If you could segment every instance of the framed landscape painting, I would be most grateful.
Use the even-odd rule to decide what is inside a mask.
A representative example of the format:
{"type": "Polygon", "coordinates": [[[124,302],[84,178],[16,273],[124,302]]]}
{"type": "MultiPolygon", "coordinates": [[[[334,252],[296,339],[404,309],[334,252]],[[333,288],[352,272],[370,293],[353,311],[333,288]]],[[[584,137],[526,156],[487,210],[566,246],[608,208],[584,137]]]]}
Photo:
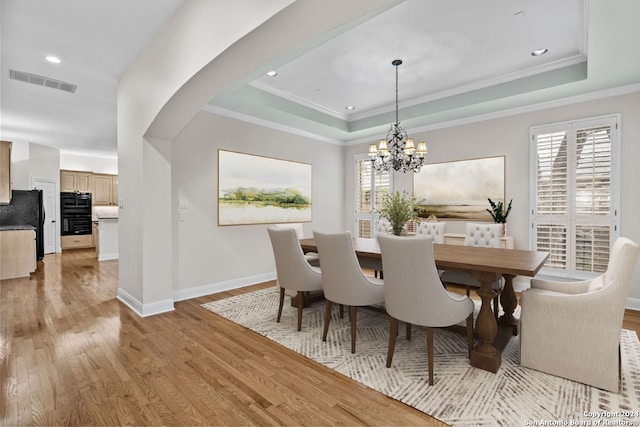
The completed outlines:
{"type": "Polygon", "coordinates": [[[415,196],[420,205],[420,216],[427,217],[432,214],[439,218],[446,218],[466,220],[492,220],[491,215],[486,211],[490,206],[488,200],[505,202],[505,156],[491,157],[424,165],[419,172],[414,174],[413,188],[415,196]]]}
{"type": "Polygon", "coordinates": [[[218,149],[218,224],[222,226],[231,225],[298,222],[308,222],[312,220],[312,168],[311,164],[297,162],[218,149]]]}

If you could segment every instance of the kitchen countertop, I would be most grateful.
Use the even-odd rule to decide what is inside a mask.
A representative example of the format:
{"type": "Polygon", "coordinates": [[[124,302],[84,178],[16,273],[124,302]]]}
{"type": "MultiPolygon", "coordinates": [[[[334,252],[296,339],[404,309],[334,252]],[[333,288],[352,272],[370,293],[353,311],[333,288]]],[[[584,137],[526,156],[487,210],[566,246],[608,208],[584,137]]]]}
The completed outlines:
{"type": "Polygon", "coordinates": [[[0,231],[15,230],[35,230],[36,228],[31,225],[28,224],[24,225],[6,225],[0,226],[0,231]]]}

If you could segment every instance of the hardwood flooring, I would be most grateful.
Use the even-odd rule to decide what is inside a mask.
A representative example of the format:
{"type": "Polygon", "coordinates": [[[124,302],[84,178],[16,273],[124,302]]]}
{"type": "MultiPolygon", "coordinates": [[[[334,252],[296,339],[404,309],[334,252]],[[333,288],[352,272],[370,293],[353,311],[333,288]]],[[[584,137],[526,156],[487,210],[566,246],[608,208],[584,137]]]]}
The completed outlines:
{"type": "MultiPolygon", "coordinates": [[[[445,424],[349,379],[201,308],[202,303],[273,285],[269,283],[177,303],[173,312],[141,319],[115,299],[118,280],[118,261],[96,262],[92,250],[76,250],[47,256],[31,278],[0,281],[0,419],[3,426],[33,425],[421,425],[441,426],[445,424]]],[[[640,312],[626,312],[624,328],[640,331],[640,312]]]]}
{"type": "MultiPolygon", "coordinates": [[[[30,278],[0,281],[0,426],[29,425],[321,425],[445,425],[439,421],[338,374],[200,307],[202,303],[246,291],[235,291],[176,303],[174,312],[143,318],[138,317],[116,299],[118,276],[118,261],[96,261],[92,250],[76,250],[47,256],[30,278]]],[[[250,289],[275,285],[269,282],[250,289]]]]}

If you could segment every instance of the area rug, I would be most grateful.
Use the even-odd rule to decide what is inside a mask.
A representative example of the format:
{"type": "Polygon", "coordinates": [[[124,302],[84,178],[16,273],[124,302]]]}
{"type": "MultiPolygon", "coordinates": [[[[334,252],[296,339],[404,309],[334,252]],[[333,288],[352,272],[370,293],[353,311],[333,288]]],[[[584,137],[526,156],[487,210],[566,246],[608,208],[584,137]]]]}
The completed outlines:
{"type": "Polygon", "coordinates": [[[385,367],[389,324],[386,314],[366,309],[358,309],[356,354],[350,354],[350,333],[348,315],[341,320],[335,308],[326,343],[321,340],[324,316],[324,302],[317,302],[304,310],[302,332],[296,332],[297,310],[286,303],[280,324],[275,321],[278,303],[278,290],[274,287],[205,304],[203,307],[363,384],[453,426],[600,425],[639,425],[640,417],[632,412],[640,410],[640,343],[634,331],[622,330],[621,337],[622,363],[622,384],[620,394],[607,392],[578,383],[522,367],[518,364],[519,344],[518,337],[513,337],[503,352],[501,368],[495,374],[471,367],[468,360],[465,336],[445,330],[435,330],[434,368],[435,374],[434,386],[428,386],[428,369],[426,355],[426,335],[423,328],[413,326],[411,341],[406,340],[401,325],[391,369],[385,367]]]}

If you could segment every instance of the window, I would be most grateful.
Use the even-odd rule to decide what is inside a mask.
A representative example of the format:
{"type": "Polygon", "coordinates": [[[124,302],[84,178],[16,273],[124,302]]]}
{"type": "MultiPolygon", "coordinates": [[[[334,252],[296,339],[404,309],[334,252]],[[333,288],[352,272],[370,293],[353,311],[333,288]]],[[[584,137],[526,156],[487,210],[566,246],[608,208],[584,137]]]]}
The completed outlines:
{"type": "Polygon", "coordinates": [[[376,211],[382,207],[382,203],[383,197],[391,191],[391,173],[376,174],[371,165],[371,161],[367,155],[356,156],[355,163],[355,190],[356,194],[355,207],[355,211],[356,233],[357,237],[370,238],[375,238],[375,224],[378,218],[376,211]]]}
{"type": "Polygon", "coordinates": [[[532,190],[531,224],[533,249],[551,253],[543,272],[548,274],[582,278],[606,271],[611,245],[619,233],[617,225],[618,200],[617,196],[619,155],[618,116],[609,117],[531,128],[532,190]]]}

